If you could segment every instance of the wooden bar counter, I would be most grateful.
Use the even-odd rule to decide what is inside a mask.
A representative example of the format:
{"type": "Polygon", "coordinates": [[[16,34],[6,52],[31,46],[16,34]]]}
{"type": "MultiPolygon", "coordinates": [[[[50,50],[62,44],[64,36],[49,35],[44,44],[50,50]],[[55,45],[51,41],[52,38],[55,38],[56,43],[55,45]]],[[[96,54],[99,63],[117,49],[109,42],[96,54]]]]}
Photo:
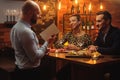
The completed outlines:
{"type": "MultiPolygon", "coordinates": [[[[90,58],[67,58],[66,55],[68,53],[48,53],[50,54],[46,56],[47,58],[51,60],[55,60],[56,62],[56,74],[59,73],[60,69],[61,71],[63,67],[69,64],[70,68],[70,75],[69,77],[71,78],[67,79],[63,79],[66,80],[107,80],[106,77],[108,78],[108,77],[110,78],[112,74],[110,73],[117,70],[118,71],[120,71],[120,68],[117,66],[120,66],[120,57],[117,57],[109,55],[102,55],[104,56],[96,60],[94,60],[90,58]],[[105,75],[108,73],[109,73],[109,75],[105,75]]],[[[117,72],[116,74],[118,74],[117,72]]],[[[65,74],[64,75],[65,77],[65,74]]]]}

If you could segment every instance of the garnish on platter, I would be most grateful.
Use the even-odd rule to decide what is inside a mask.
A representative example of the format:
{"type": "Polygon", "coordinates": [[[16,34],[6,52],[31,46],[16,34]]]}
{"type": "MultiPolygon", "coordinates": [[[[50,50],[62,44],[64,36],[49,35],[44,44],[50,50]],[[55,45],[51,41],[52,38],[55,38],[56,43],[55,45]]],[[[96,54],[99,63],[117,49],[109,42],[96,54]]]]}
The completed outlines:
{"type": "Polygon", "coordinates": [[[77,51],[72,50],[74,51],[69,51],[67,55],[67,57],[82,57],[93,58],[97,58],[101,56],[101,53],[97,52],[98,51],[91,53],[89,53],[87,48],[84,49],[77,51]]]}

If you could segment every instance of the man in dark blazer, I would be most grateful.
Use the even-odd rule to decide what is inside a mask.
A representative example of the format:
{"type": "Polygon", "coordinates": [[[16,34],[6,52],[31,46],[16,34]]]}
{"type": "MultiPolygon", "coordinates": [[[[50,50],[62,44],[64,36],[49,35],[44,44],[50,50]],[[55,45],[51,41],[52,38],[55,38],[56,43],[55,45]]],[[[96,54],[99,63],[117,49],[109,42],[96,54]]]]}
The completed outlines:
{"type": "Polygon", "coordinates": [[[89,48],[89,49],[91,52],[96,51],[100,52],[102,54],[116,55],[120,55],[120,29],[119,29],[116,27],[112,26],[111,21],[112,21],[112,17],[110,13],[107,11],[101,11],[97,13],[96,14],[96,25],[99,29],[99,32],[97,37],[94,43],[94,45],[90,45],[89,48]]]}
{"type": "MultiPolygon", "coordinates": [[[[97,51],[104,55],[113,55],[111,56],[115,55],[115,57],[118,56],[116,57],[120,57],[119,54],[120,56],[120,29],[119,29],[116,27],[112,26],[111,21],[112,21],[112,17],[110,13],[107,11],[101,11],[97,13],[96,16],[96,25],[99,29],[99,32],[97,37],[94,43],[94,44],[89,46],[88,49],[91,53],[95,51],[97,51]]],[[[109,76],[110,80],[120,80],[120,74],[119,76],[120,68],[120,64],[118,63],[119,64],[115,64],[111,66],[107,66],[106,69],[112,70],[110,72],[106,72],[104,73],[106,76],[106,73],[110,75],[109,76]],[[114,69],[114,70],[111,69],[115,68],[114,69]]]]}

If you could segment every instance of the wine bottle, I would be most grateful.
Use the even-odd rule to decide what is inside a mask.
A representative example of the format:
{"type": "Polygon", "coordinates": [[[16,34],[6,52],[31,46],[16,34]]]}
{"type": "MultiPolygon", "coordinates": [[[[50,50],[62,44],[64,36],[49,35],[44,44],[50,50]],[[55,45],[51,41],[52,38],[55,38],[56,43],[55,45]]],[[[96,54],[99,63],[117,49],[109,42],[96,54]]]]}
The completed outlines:
{"type": "Polygon", "coordinates": [[[83,14],[86,14],[86,4],[84,2],[83,9],[83,14]]]}
{"type": "Polygon", "coordinates": [[[71,14],[74,14],[75,9],[74,5],[72,5],[71,10],[71,14]]]}

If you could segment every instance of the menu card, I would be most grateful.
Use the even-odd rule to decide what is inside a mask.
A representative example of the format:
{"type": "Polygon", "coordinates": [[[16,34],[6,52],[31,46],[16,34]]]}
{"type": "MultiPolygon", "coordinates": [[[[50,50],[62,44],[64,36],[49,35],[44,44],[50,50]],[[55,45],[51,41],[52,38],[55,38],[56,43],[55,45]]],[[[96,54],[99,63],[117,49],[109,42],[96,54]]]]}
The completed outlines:
{"type": "Polygon", "coordinates": [[[49,39],[52,35],[55,35],[59,33],[59,30],[55,24],[56,23],[52,23],[52,24],[45,29],[45,30],[40,33],[40,35],[45,41],[49,39]]]}

